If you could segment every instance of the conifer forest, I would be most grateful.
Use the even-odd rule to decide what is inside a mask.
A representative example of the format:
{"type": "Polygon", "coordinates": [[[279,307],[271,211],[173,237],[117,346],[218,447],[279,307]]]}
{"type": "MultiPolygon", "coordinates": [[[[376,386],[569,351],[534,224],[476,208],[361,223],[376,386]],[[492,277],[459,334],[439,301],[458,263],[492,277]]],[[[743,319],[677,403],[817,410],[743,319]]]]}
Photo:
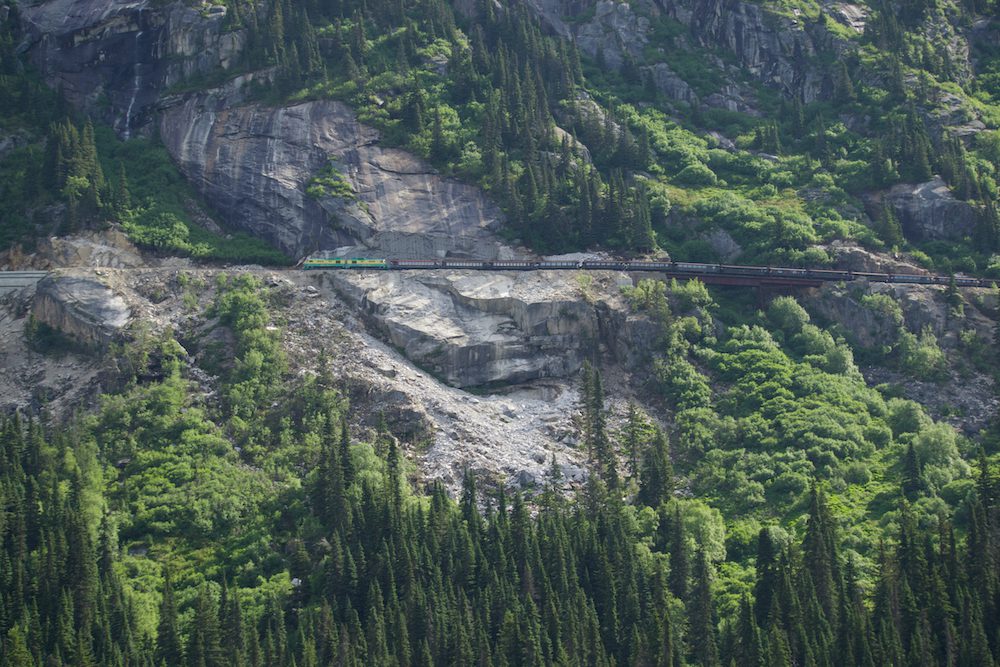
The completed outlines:
{"type": "Polygon", "coordinates": [[[600,667],[1000,667],[1000,0],[0,0],[0,667],[596,666],[600,667]],[[308,256],[445,260],[629,259],[858,272],[856,281],[687,281],[622,271],[301,271],[308,256]],[[889,274],[927,276],[927,284],[890,284],[889,274]],[[986,279],[988,287],[960,286],[959,275],[986,279]]]}

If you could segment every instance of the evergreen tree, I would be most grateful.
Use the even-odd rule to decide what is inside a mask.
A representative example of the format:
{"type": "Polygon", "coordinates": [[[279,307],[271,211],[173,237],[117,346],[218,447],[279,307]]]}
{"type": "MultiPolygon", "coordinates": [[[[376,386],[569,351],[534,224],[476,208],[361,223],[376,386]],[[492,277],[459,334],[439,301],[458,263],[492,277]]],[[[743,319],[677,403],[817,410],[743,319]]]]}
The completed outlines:
{"type": "Polygon", "coordinates": [[[219,613],[212,595],[207,585],[203,585],[200,590],[196,601],[194,619],[188,637],[188,647],[186,653],[187,663],[193,667],[220,667],[224,664],[221,643],[221,632],[219,624],[219,613]]]}
{"type": "Polygon", "coordinates": [[[713,667],[719,664],[715,622],[713,614],[711,572],[711,566],[704,551],[699,551],[696,557],[693,578],[694,583],[691,600],[688,609],[690,626],[689,639],[694,663],[703,667],[713,667]]]}
{"type": "Polygon", "coordinates": [[[900,223],[892,207],[887,201],[883,201],[882,205],[881,214],[878,219],[876,231],[877,235],[885,244],[887,248],[891,249],[896,248],[902,245],[904,240],[900,223]]]}
{"type": "Polygon", "coordinates": [[[156,662],[171,665],[182,665],[183,657],[178,620],[176,603],[174,599],[170,572],[168,568],[164,568],[163,575],[164,579],[161,602],[159,608],[159,621],[157,630],[156,653],[156,662]]]}
{"type": "Polygon", "coordinates": [[[902,491],[905,498],[911,502],[915,501],[925,488],[920,462],[912,442],[908,446],[904,456],[902,464],[903,468],[902,475],[902,491]]]}
{"type": "Polygon", "coordinates": [[[661,503],[669,500],[673,490],[673,470],[666,435],[657,427],[651,440],[644,453],[640,480],[639,501],[649,506],[656,507],[661,503]]]}
{"type": "Polygon", "coordinates": [[[687,603],[688,597],[690,571],[689,558],[689,550],[682,516],[681,516],[679,504],[675,506],[670,528],[669,550],[670,556],[670,572],[669,583],[670,589],[674,596],[687,603]]]}
{"type": "Polygon", "coordinates": [[[812,585],[822,609],[824,618],[829,622],[833,622],[839,607],[838,592],[840,588],[839,577],[839,560],[835,528],[823,491],[818,485],[814,483],[810,496],[809,520],[803,545],[804,556],[812,581],[812,585]]]}

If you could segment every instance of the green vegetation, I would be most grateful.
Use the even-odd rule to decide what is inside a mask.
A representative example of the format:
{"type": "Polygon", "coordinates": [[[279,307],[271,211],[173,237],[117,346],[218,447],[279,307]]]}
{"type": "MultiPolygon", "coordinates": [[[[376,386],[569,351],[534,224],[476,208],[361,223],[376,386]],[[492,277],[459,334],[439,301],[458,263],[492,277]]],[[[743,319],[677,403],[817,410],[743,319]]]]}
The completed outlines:
{"type": "MultiPolygon", "coordinates": [[[[794,298],[776,298],[763,311],[710,292],[702,284],[646,281],[624,290],[631,306],[657,324],[649,377],[657,415],[631,405],[619,429],[608,408],[600,367],[588,364],[581,375],[580,446],[590,473],[582,489],[566,498],[557,461],[532,494],[494,488],[467,470],[457,501],[410,467],[400,442],[383,428],[356,433],[343,386],[320,354],[312,373],[289,373],[271,293],[253,276],[237,276],[208,285],[179,280],[186,314],[204,326],[155,338],[138,326],[131,343],[107,355],[122,375],[95,412],[59,426],[16,415],[0,417],[0,667],[55,665],[494,665],[996,665],[1000,657],[1000,420],[975,443],[888,386],[870,388],[860,373],[848,332],[822,328],[794,298]]],[[[526,7],[478,3],[463,17],[444,1],[229,2],[227,20],[248,39],[239,71],[276,67],[275,85],[252,92],[263,103],[335,97],[349,101],[386,140],[427,158],[441,171],[484,187],[509,215],[509,233],[540,250],[561,251],[599,245],[630,253],[667,249],[680,259],[717,260],[709,235],[724,232],[743,249],[742,260],[820,266],[832,261],[820,244],[849,239],[876,250],[899,249],[936,271],[999,271],[1000,51],[979,44],[975,77],[953,58],[951,43],[980,15],[995,21],[996,3],[875,2],[864,36],[843,29],[817,3],[786,0],[763,4],[766,21],[808,21],[810,33],[840,43],[820,100],[805,105],[744,79],[764,117],[675,103],[662,97],[641,66],[664,61],[702,97],[721,91],[731,77],[732,56],[692,47],[685,27],[656,18],[652,44],[616,72],[545,32],[526,7]],[[867,221],[860,197],[899,182],[926,180],[936,172],[982,213],[970,238],[911,246],[888,205],[867,221]],[[960,123],[975,109],[989,128],[963,143],[933,120],[950,103],[960,123]]],[[[0,31],[0,129],[21,138],[0,160],[0,247],[45,234],[120,225],[137,244],[154,251],[210,259],[282,263],[284,258],[248,236],[219,237],[192,223],[197,199],[154,140],[117,141],[111,130],[74,116],[14,58],[21,37],[7,23],[0,31]]],[[[971,328],[958,336],[962,353],[948,359],[931,329],[908,331],[898,301],[878,293],[859,300],[887,332],[864,356],[930,383],[962,370],[996,371],[1000,327],[990,342],[971,328]]],[[[350,185],[331,163],[308,184],[307,195],[354,199],[350,185]]],[[[72,353],[71,342],[34,322],[28,339],[36,353],[72,353]]],[[[963,296],[954,285],[944,293],[950,322],[965,317],[963,296]]],[[[210,73],[177,89],[223,79],[210,73]]],[[[591,299],[591,279],[580,277],[579,290],[591,299]]]]}
{"type": "Polygon", "coordinates": [[[16,244],[32,244],[36,236],[77,232],[118,223],[134,243],[148,249],[210,260],[288,264],[289,259],[263,242],[239,231],[222,237],[195,224],[192,212],[198,207],[197,196],[171,162],[165,149],[156,142],[140,138],[121,143],[110,127],[96,126],[88,119],[76,119],[59,96],[26,71],[14,52],[20,36],[15,32],[17,21],[5,21],[0,27],[0,131],[12,133],[23,145],[0,157],[0,250],[16,244]]]}
{"type": "Polygon", "coordinates": [[[682,366],[673,381],[691,388],[678,398],[677,424],[703,428],[666,433],[632,405],[621,434],[610,430],[600,371],[588,366],[583,373],[582,445],[589,454],[591,476],[575,500],[563,497],[558,465],[533,497],[479,489],[477,477],[467,472],[457,503],[437,484],[416,488],[396,438],[382,430],[359,442],[348,429],[349,407],[320,358],[313,376],[286,375],[266,288],[249,276],[219,280],[208,316],[235,341],[227,353],[210,355],[220,389],[213,399],[196,386],[183,359],[203,344],[193,338],[187,351],[168,336],[157,341],[139,331],[119,366],[132,378],[121,394],[106,396],[98,413],[62,429],[15,417],[0,417],[0,593],[0,660],[6,665],[61,664],[227,666],[358,664],[658,664],[662,665],[937,664],[950,652],[968,665],[993,665],[998,552],[1000,467],[983,452],[971,452],[950,427],[934,423],[912,401],[882,399],[859,381],[848,354],[790,298],[776,299],[758,325],[730,329],[717,340],[704,327],[716,305],[702,284],[641,284],[628,292],[636,309],[651,310],[663,325],[666,367],[682,366]]]}
{"type": "MultiPolygon", "coordinates": [[[[732,530],[747,521],[794,521],[802,511],[802,501],[813,480],[821,480],[837,497],[838,515],[851,525],[844,537],[857,553],[873,557],[892,506],[898,501],[898,468],[911,441],[935,442],[933,457],[926,448],[918,452],[924,480],[934,459],[951,472],[923,488],[910,510],[919,522],[929,523],[942,508],[942,498],[950,504],[964,497],[970,480],[959,449],[967,453],[970,446],[948,426],[932,423],[917,404],[888,401],[877,391],[866,386],[849,345],[811,322],[808,313],[791,297],[779,297],[754,321],[720,329],[711,314],[718,307],[704,287],[695,281],[685,284],[644,281],[626,291],[633,307],[648,312],[662,327],[661,343],[652,360],[658,387],[673,409],[673,441],[677,443],[675,459],[695,495],[722,511],[732,530]],[[914,412],[901,422],[901,407],[914,412]]],[[[945,371],[945,358],[930,331],[918,337],[901,329],[895,357],[906,372],[923,379],[936,379],[945,371]]],[[[865,301],[872,309],[885,308],[903,324],[896,301],[875,295],[865,301]]]]}
{"type": "MultiPolygon", "coordinates": [[[[838,239],[856,240],[868,247],[926,252],[938,271],[984,271],[1000,237],[996,212],[997,174],[993,135],[986,131],[970,145],[931,132],[926,119],[937,112],[946,93],[988,119],[996,117],[990,75],[997,54],[981,48],[986,78],[971,85],[949,55],[947,35],[984,8],[963,6],[947,17],[923,7],[900,21],[889,6],[874,5],[866,34],[858,37],[811,3],[770,3],[764,7],[769,21],[804,20],[849,50],[830,67],[830,97],[807,105],[781,97],[750,79],[738,82],[757,96],[765,118],[673,103],[660,94],[643,65],[665,62],[702,97],[720,91],[732,76],[712,63],[734,61],[731,53],[712,54],[696,47],[673,19],[655,18],[652,39],[641,58],[627,57],[619,72],[609,72],[601,54],[589,61],[564,41],[544,36],[535,17],[522,7],[479,7],[467,20],[441,0],[392,7],[351,2],[295,7],[273,0],[264,11],[232,2],[236,24],[249,26],[255,48],[248,50],[244,67],[278,66],[280,85],[260,93],[271,102],[336,96],[352,103],[363,120],[380,128],[386,141],[409,148],[446,172],[484,186],[508,213],[511,234],[544,251],[562,251],[597,245],[641,253],[659,246],[684,259],[713,259],[701,236],[725,228],[745,249],[745,261],[822,265],[829,260],[815,245],[838,239]],[[869,226],[859,197],[867,191],[900,182],[925,180],[939,172],[961,198],[985,203],[975,233],[948,246],[909,247],[891,213],[877,214],[869,226]],[[737,151],[725,151],[699,135],[711,128],[735,139],[737,151]],[[917,27],[931,19],[946,26],[936,38],[917,27]],[[579,144],[585,145],[593,162],[586,163],[579,144]]],[[[807,63],[819,66],[828,54],[818,54],[807,63]]],[[[572,21],[586,21],[589,14],[582,10],[572,21]]]]}
{"type": "MultiPolygon", "coordinates": [[[[400,145],[430,160],[443,171],[482,186],[506,211],[511,235],[542,251],[567,251],[598,245],[640,254],[660,247],[681,259],[718,259],[704,237],[722,228],[744,248],[742,261],[824,266],[830,259],[816,245],[846,238],[872,248],[909,252],[940,272],[989,270],[1000,239],[1000,216],[997,212],[998,149],[994,76],[1000,57],[983,39],[976,42],[977,74],[971,78],[955,57],[950,40],[987,9],[976,5],[923,6],[898,15],[890,5],[874,4],[864,35],[855,35],[814,3],[772,2],[762,6],[767,21],[805,21],[813,33],[838,44],[835,62],[827,51],[803,58],[803,66],[829,70],[823,99],[804,105],[794,97],[785,98],[751,78],[735,78],[763,113],[763,118],[669,100],[657,90],[646,66],[665,62],[703,98],[723,90],[733,77],[734,54],[700,49],[673,19],[655,17],[650,41],[641,57],[628,57],[616,73],[601,58],[585,59],[566,41],[544,35],[535,16],[523,7],[475,7],[471,18],[459,15],[443,0],[371,4],[348,0],[331,4],[269,0],[261,5],[235,0],[227,3],[229,26],[248,30],[248,45],[233,72],[276,66],[275,86],[255,88],[261,100],[274,103],[333,97],[350,101],[364,121],[379,127],[386,143],[400,145]],[[967,239],[910,245],[891,210],[864,212],[862,194],[900,182],[925,180],[939,172],[960,198],[981,204],[977,227],[967,239]],[[961,106],[951,117],[980,115],[989,127],[972,141],[960,142],[929,120],[945,113],[948,103],[961,106]],[[705,130],[718,131],[735,141],[736,150],[724,150],[705,130]]],[[[220,243],[198,231],[170,188],[161,204],[158,191],[137,199],[133,218],[117,214],[142,244],[201,257],[228,259],[245,255],[257,261],[281,261],[239,237],[236,243],[220,243]]],[[[11,239],[24,236],[40,208],[19,195],[6,203],[14,223],[5,233],[11,239]]],[[[349,185],[329,167],[308,185],[311,196],[352,197],[349,185]]],[[[21,74],[7,78],[12,100],[44,93],[21,74]]],[[[16,173],[29,155],[21,152],[7,169],[11,178],[39,189],[35,175],[16,173]]],[[[17,35],[5,34],[3,68],[15,72],[17,35]]],[[[72,183],[58,185],[58,198],[83,196],[72,183]]],[[[67,115],[58,110],[34,128],[42,130],[67,115]]],[[[131,189],[144,170],[125,164],[131,189]]],[[[207,74],[185,86],[220,80],[221,75],[207,74]]],[[[117,164],[105,173],[113,184],[117,164]]],[[[586,8],[573,18],[586,21],[586,8]]]]}
{"type": "Polygon", "coordinates": [[[356,200],[356,196],[351,186],[333,164],[328,164],[315,176],[311,180],[307,188],[307,194],[314,198],[331,197],[356,200]]]}

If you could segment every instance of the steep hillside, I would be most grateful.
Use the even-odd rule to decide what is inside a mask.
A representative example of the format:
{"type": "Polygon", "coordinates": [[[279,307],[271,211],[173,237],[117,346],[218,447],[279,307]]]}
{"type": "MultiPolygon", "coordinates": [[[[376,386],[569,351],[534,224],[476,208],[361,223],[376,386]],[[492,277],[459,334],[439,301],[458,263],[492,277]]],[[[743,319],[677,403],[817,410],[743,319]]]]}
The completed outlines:
{"type": "Polygon", "coordinates": [[[845,268],[883,272],[1000,275],[1000,20],[995,2],[805,2],[545,0],[512,3],[430,0],[165,2],[50,0],[0,6],[0,269],[51,269],[40,282],[0,297],[0,665],[317,665],[321,664],[996,665],[1000,656],[1000,290],[855,282],[808,289],[714,287],[611,272],[303,272],[291,266],[312,253],[375,257],[666,256],[681,260],[845,268]]]}

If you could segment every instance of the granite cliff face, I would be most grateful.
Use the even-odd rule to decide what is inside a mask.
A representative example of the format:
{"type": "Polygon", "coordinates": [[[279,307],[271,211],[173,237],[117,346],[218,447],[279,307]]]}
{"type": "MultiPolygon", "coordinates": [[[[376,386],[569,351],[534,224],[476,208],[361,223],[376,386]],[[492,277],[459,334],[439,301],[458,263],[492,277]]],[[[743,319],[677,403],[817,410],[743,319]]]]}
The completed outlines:
{"type": "Polygon", "coordinates": [[[244,46],[244,32],[225,30],[225,7],[215,6],[205,11],[180,3],[164,4],[141,1],[50,0],[22,5],[20,15],[26,39],[19,47],[42,73],[50,85],[61,90],[70,103],[110,123],[125,137],[148,125],[156,101],[163,90],[191,76],[229,67],[244,46]]]}
{"type": "Polygon", "coordinates": [[[144,2],[97,3],[92,0],[54,0],[25,7],[20,14],[27,40],[21,45],[52,86],[60,88],[72,104],[113,124],[123,138],[155,126],[175,161],[216,212],[232,226],[264,239],[296,258],[318,250],[356,246],[388,256],[456,256],[490,258],[514,255],[492,236],[502,219],[499,210],[474,188],[440,177],[428,164],[403,151],[377,146],[378,132],[361,124],[344,104],[325,101],[273,108],[247,102],[243,87],[272,75],[268,70],[232,78],[222,89],[163,97],[166,89],[195,75],[226,70],[234,63],[244,44],[244,32],[227,30],[223,6],[200,11],[179,3],[155,6],[144,2]],[[326,167],[340,173],[354,194],[306,192],[315,176],[326,167]]]}
{"type": "Polygon", "coordinates": [[[37,322],[43,323],[82,344],[96,347],[106,345],[129,323],[131,315],[130,310],[123,299],[93,275],[76,272],[51,274],[37,284],[32,305],[32,314],[37,322]]]}
{"type": "MultiPolygon", "coordinates": [[[[636,3],[622,3],[605,0],[580,4],[553,0],[531,0],[531,6],[553,32],[575,41],[583,52],[592,57],[602,56],[609,67],[618,69],[628,57],[648,70],[656,86],[670,98],[687,103],[698,103],[739,111],[753,111],[752,99],[735,76],[721,89],[701,97],[665,63],[650,60],[646,52],[654,22],[664,20],[673,21],[685,29],[675,38],[675,47],[693,46],[713,50],[722,49],[733,55],[739,68],[766,84],[778,88],[786,97],[798,97],[804,102],[814,101],[824,93],[825,77],[808,62],[819,48],[836,48],[835,41],[828,32],[796,18],[768,14],[758,5],[738,0],[642,0],[636,3]],[[585,21],[569,19],[590,14],[585,21]]],[[[849,12],[863,28],[863,12],[849,12]]],[[[726,66],[720,59],[706,64],[725,70],[726,66]]]]}
{"type": "Polygon", "coordinates": [[[165,100],[160,122],[160,137],[184,174],[228,223],[269,241],[293,257],[340,246],[362,245],[386,256],[432,257],[450,255],[483,258],[513,255],[492,236],[502,219],[498,208],[486,199],[478,189],[439,176],[430,165],[404,151],[378,146],[378,132],[360,123],[347,105],[332,101],[316,101],[276,109],[246,102],[240,88],[247,80],[239,78],[223,89],[165,100]],[[330,196],[320,188],[306,193],[315,175],[329,165],[350,186],[351,196],[330,196]]]}
{"type": "Polygon", "coordinates": [[[363,312],[369,324],[410,360],[452,385],[462,387],[526,382],[546,378],[565,378],[573,375],[603,340],[616,354],[628,358],[627,350],[634,341],[623,340],[635,329],[602,322],[617,316],[621,325],[627,318],[627,308],[616,294],[618,282],[631,283],[625,276],[606,275],[599,277],[601,300],[596,305],[584,298],[583,290],[568,273],[550,272],[493,274],[436,272],[404,273],[331,274],[324,277],[349,302],[363,312]]]}

